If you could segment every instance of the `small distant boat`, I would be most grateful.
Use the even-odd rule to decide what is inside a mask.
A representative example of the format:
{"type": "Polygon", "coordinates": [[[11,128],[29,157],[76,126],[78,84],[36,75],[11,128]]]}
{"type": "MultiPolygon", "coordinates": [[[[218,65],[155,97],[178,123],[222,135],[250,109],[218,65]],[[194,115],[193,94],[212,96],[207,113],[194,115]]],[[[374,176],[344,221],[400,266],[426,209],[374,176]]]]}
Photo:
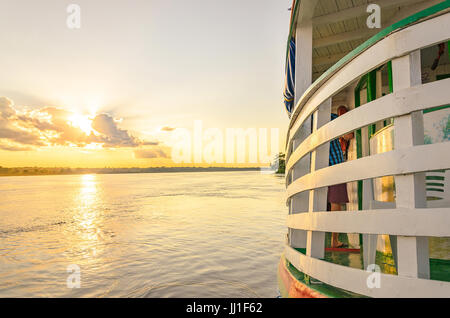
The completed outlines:
{"type": "Polygon", "coordinates": [[[285,297],[450,297],[450,44],[450,1],[395,0],[380,2],[380,6],[359,5],[355,2],[339,2],[323,0],[293,0],[286,58],[285,106],[290,119],[287,136],[285,170],[288,208],[286,245],[278,267],[279,294],[285,297]],[[329,143],[352,131],[354,137],[347,146],[348,156],[344,162],[329,167],[329,143]],[[349,201],[341,211],[327,212],[327,190],[329,186],[346,183],[349,201]],[[331,248],[331,233],[339,233],[339,239],[347,244],[345,248],[331,248]],[[343,104],[350,111],[330,122],[331,116],[343,104]]]}

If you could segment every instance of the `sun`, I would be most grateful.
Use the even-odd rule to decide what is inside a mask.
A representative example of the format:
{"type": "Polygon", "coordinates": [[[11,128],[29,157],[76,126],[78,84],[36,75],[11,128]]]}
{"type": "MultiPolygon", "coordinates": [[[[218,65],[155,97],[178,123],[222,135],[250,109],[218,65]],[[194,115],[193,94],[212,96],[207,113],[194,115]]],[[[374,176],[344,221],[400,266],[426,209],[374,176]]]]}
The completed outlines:
{"type": "Polygon", "coordinates": [[[71,125],[80,129],[87,135],[90,135],[93,130],[92,125],[92,121],[88,116],[84,115],[76,114],[72,114],[68,119],[68,120],[71,125]]]}

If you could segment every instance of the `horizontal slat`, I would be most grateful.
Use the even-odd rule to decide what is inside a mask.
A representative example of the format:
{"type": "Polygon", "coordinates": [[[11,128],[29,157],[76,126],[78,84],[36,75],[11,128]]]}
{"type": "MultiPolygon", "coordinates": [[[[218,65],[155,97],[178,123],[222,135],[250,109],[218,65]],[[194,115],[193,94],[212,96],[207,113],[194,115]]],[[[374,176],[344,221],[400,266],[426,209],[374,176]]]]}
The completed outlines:
{"type": "Polygon", "coordinates": [[[438,209],[399,209],[379,210],[353,211],[300,213],[288,215],[287,224],[289,228],[313,231],[343,233],[378,234],[383,234],[409,236],[450,237],[450,208],[442,208],[438,209]]]}
{"type": "Polygon", "coordinates": [[[286,166],[286,171],[289,171],[296,162],[309,152],[310,152],[322,144],[342,135],[381,120],[398,116],[405,115],[414,111],[445,105],[450,103],[450,79],[447,79],[418,86],[412,87],[398,91],[375,100],[357,108],[334,120],[326,124],[304,140],[291,155],[286,166]]]}
{"type": "Polygon", "coordinates": [[[300,253],[289,246],[286,246],[284,254],[287,260],[296,268],[300,271],[310,276],[327,284],[353,292],[371,297],[383,297],[387,298],[410,297],[430,297],[437,298],[448,297],[450,294],[450,283],[446,282],[431,280],[406,277],[380,273],[380,288],[368,288],[367,280],[372,273],[362,270],[335,264],[310,257],[300,253]]]}
{"type": "Polygon", "coordinates": [[[303,176],[297,179],[288,186],[287,191],[288,201],[291,196],[304,191],[342,183],[385,176],[405,174],[426,171],[442,169],[450,169],[450,143],[447,142],[433,144],[423,145],[399,149],[354,160],[321,169],[303,176]]]}
{"type": "Polygon", "coordinates": [[[394,58],[403,56],[413,51],[446,41],[450,39],[450,28],[443,28],[442,25],[450,25],[450,12],[442,15],[408,27],[404,29],[391,34],[360,53],[356,51],[351,53],[355,55],[345,64],[336,68],[335,72],[315,82],[300,98],[294,110],[288,135],[288,141],[287,146],[291,144],[294,134],[305,120],[309,116],[315,111],[320,104],[363,75],[370,71],[394,58]],[[426,34],[426,36],[417,36],[417,34],[426,34]]]}

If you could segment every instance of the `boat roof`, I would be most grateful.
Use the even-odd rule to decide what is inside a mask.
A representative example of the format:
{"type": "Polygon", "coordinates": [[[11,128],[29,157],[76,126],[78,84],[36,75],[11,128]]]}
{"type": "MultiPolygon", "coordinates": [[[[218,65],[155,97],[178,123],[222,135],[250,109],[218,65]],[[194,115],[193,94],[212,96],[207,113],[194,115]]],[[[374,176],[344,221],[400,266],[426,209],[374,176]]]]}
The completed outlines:
{"type": "Polygon", "coordinates": [[[313,29],[313,53],[312,80],[314,81],[318,78],[333,65],[340,60],[346,55],[358,47],[381,30],[400,20],[412,15],[429,7],[447,1],[439,0],[379,0],[375,2],[381,7],[381,29],[369,29],[366,23],[367,17],[371,14],[367,12],[367,8],[370,2],[366,0],[293,0],[290,28],[289,40],[294,37],[297,24],[302,22],[303,19],[312,19],[313,29]]]}
{"type": "MultiPolygon", "coordinates": [[[[295,30],[298,24],[305,18],[302,14],[302,8],[301,3],[306,4],[314,4],[313,12],[310,11],[313,28],[313,84],[307,89],[294,106],[290,119],[289,130],[293,126],[303,106],[319,87],[329,79],[339,70],[357,56],[376,43],[392,33],[396,32],[408,26],[419,22],[425,19],[430,19],[438,15],[444,14],[450,11],[450,0],[436,0],[419,1],[409,0],[410,6],[402,11],[402,7],[397,7],[398,12],[393,20],[387,23],[382,23],[381,29],[375,29],[375,35],[369,36],[358,41],[363,42],[354,49],[346,51],[340,59],[331,61],[328,65],[319,71],[320,67],[317,63],[317,51],[316,44],[319,39],[315,38],[316,32],[316,28],[320,25],[315,25],[314,20],[316,18],[323,19],[324,16],[331,17],[337,17],[338,22],[336,20],[330,19],[326,25],[331,26],[337,23],[354,19],[362,19],[358,16],[355,18],[355,12],[352,11],[353,17],[344,19],[337,14],[331,16],[331,14],[323,15],[316,15],[316,11],[320,2],[329,2],[329,0],[304,0],[301,2],[294,0],[292,10],[290,26],[290,31],[288,39],[288,49],[290,39],[295,36],[295,30]]],[[[403,0],[391,0],[397,3],[408,3],[403,0]]],[[[289,131],[286,143],[286,148],[289,143],[289,131]]],[[[367,30],[367,25],[363,25],[361,29],[367,30]]],[[[350,42],[354,40],[342,40],[339,44],[342,42],[350,42]]],[[[384,4],[384,1],[378,0],[378,4],[384,4]]],[[[429,57],[425,57],[425,60],[433,60],[429,57]]],[[[368,14],[364,12],[364,17],[367,18],[368,14]]],[[[341,12],[349,12],[344,9],[341,12]]],[[[359,10],[363,6],[358,6],[359,10]]],[[[363,7],[367,8],[367,4],[363,7]]],[[[335,45],[331,43],[329,46],[335,45]]],[[[306,6],[306,9],[311,9],[306,6]]],[[[289,150],[286,151],[289,155],[289,150]]],[[[340,1],[336,0],[336,3],[340,1]]]]}

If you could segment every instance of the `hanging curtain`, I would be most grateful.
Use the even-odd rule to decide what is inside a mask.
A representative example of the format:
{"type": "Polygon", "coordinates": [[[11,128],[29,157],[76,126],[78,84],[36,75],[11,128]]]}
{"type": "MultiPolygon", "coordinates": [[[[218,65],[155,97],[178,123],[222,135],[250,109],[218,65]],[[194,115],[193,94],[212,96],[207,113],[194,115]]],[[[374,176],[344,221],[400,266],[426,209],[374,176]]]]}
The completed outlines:
{"type": "Polygon", "coordinates": [[[296,45],[293,37],[289,42],[289,50],[287,55],[285,71],[285,80],[284,97],[284,101],[287,112],[290,118],[294,105],[295,87],[295,59],[296,45]]]}

